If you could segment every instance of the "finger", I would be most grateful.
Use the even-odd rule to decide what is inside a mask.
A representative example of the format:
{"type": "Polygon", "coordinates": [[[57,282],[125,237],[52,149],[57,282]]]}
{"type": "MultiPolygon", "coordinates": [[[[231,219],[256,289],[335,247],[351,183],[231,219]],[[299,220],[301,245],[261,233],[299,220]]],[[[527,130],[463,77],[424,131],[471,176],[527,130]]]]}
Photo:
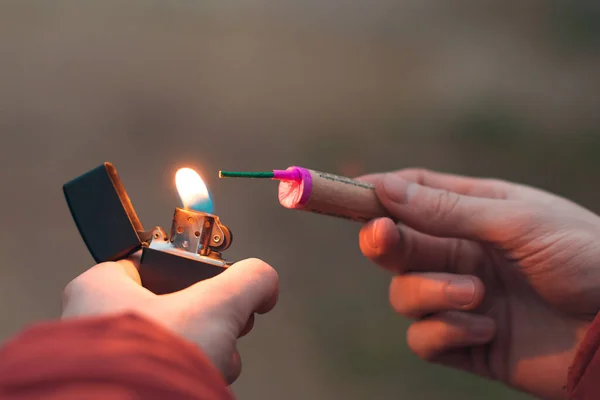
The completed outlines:
{"type": "Polygon", "coordinates": [[[390,303],[396,312],[408,318],[420,318],[426,315],[447,311],[461,311],[471,310],[479,306],[484,299],[485,288],[480,279],[474,276],[449,274],[445,273],[412,273],[394,277],[391,282],[389,295],[390,303]]]}
{"type": "MultiPolygon", "coordinates": [[[[247,259],[234,264],[217,276],[204,282],[200,282],[182,291],[195,298],[207,298],[220,299],[219,303],[224,307],[233,309],[242,317],[244,325],[252,313],[264,314],[274,308],[278,300],[279,288],[278,273],[270,266],[259,259],[247,259]],[[195,296],[198,291],[203,296],[195,296]]],[[[244,329],[242,324],[239,329],[244,329]]]]}
{"type": "Polygon", "coordinates": [[[225,373],[225,378],[228,384],[230,385],[234,383],[238,379],[241,374],[242,368],[242,364],[241,357],[239,352],[236,348],[233,354],[232,353],[232,358],[230,363],[225,373]]]}
{"type": "Polygon", "coordinates": [[[514,203],[510,201],[467,196],[440,189],[433,189],[398,177],[392,174],[387,174],[376,186],[378,196],[383,205],[393,217],[419,231],[435,236],[465,238],[475,240],[486,240],[497,226],[503,223],[516,212],[514,203]]]}
{"type": "Polygon", "coordinates": [[[67,284],[63,292],[62,301],[64,306],[72,298],[79,298],[84,295],[91,293],[101,294],[106,293],[106,298],[112,298],[134,291],[140,291],[150,292],[141,287],[141,280],[134,260],[127,259],[116,262],[108,262],[97,264],[80,275],[67,284]]]}
{"type": "Polygon", "coordinates": [[[488,343],[492,340],[496,332],[496,325],[494,320],[486,316],[462,312],[450,311],[434,315],[411,324],[407,332],[407,342],[410,349],[422,359],[433,362],[439,362],[447,352],[462,348],[481,345],[488,343]]]}
{"type": "Polygon", "coordinates": [[[150,300],[156,295],[141,286],[141,280],[134,260],[122,260],[117,262],[107,262],[96,265],[77,277],[67,284],[62,293],[62,317],[67,318],[80,315],[90,315],[98,313],[103,313],[109,310],[115,311],[115,307],[125,306],[132,295],[150,300]]]}
{"type": "Polygon", "coordinates": [[[141,285],[141,279],[138,271],[139,267],[139,259],[133,257],[121,260],[114,262],[106,262],[98,264],[94,266],[79,276],[82,277],[89,277],[98,280],[114,280],[115,284],[119,284],[123,282],[129,285],[132,281],[138,285],[141,285]]]}
{"type": "Polygon", "coordinates": [[[363,255],[385,269],[395,273],[398,273],[403,270],[407,263],[407,258],[405,249],[407,242],[402,236],[396,224],[390,218],[380,218],[371,221],[362,227],[359,233],[359,246],[363,255]]]}
{"type": "Polygon", "coordinates": [[[507,197],[507,192],[511,189],[511,184],[500,180],[485,178],[475,178],[452,174],[436,172],[425,169],[413,168],[397,172],[399,177],[406,179],[427,187],[451,191],[457,193],[475,197],[485,197],[490,198],[503,199],[507,197]]]}
{"type": "Polygon", "coordinates": [[[140,285],[142,284],[140,274],[139,275],[140,258],[134,254],[130,258],[122,260],[116,261],[123,269],[129,278],[130,278],[136,283],[140,285]]]}
{"type": "Polygon", "coordinates": [[[484,254],[482,248],[475,243],[461,239],[447,238],[440,238],[424,234],[404,225],[398,227],[391,219],[384,218],[370,221],[361,230],[359,236],[359,245],[364,255],[378,265],[394,273],[399,274],[411,271],[436,272],[471,273],[476,270],[484,254]]]}
{"type": "Polygon", "coordinates": [[[506,198],[511,190],[512,184],[496,179],[468,177],[464,176],[437,172],[419,168],[410,168],[388,173],[381,173],[366,175],[357,179],[375,184],[380,182],[386,175],[390,174],[418,184],[432,188],[445,190],[469,196],[502,199],[506,198]]]}

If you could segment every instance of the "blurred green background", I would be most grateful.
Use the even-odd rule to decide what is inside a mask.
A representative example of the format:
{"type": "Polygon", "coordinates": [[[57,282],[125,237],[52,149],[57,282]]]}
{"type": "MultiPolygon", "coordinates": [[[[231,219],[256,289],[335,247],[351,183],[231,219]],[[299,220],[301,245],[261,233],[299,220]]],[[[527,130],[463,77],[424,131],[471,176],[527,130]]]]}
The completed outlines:
{"type": "Polygon", "coordinates": [[[199,169],[210,185],[220,217],[235,233],[235,243],[227,253],[228,258],[262,257],[281,273],[281,302],[272,314],[259,318],[254,333],[241,341],[244,372],[234,388],[240,399],[253,399],[524,398],[494,384],[418,361],[405,346],[406,321],[394,315],[387,303],[388,275],[362,259],[357,244],[357,224],[284,210],[278,204],[273,182],[217,181],[217,169],[261,170],[298,165],[348,175],[413,166],[513,180],[553,190],[600,212],[600,7],[597,1],[558,1],[328,0],[251,0],[165,1],[149,0],[55,1],[0,0],[0,175],[1,267],[0,336],[5,339],[31,322],[59,315],[61,290],[67,282],[93,264],[62,199],[61,184],[106,160],[115,163],[145,226],[169,226],[174,206],[179,206],[174,184],[175,169],[185,165],[199,169]]]}

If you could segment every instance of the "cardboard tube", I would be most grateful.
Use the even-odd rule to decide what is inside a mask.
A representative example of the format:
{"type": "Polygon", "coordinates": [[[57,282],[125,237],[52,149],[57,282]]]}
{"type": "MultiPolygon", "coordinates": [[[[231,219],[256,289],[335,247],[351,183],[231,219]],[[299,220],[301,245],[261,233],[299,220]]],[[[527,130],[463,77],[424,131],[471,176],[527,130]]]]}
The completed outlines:
{"type": "Polygon", "coordinates": [[[366,222],[377,218],[389,216],[376,195],[374,185],[331,174],[307,169],[300,167],[291,167],[284,171],[274,171],[274,179],[280,180],[278,195],[280,204],[286,208],[312,212],[360,222],[366,222]]]}

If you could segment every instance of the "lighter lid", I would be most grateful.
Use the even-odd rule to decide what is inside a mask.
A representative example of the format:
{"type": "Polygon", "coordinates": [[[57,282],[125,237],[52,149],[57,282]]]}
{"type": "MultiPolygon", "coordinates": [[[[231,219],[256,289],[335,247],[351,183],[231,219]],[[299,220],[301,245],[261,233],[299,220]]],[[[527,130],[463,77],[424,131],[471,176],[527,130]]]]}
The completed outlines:
{"type": "Polygon", "coordinates": [[[143,241],[140,236],[144,231],[131,202],[114,166],[107,162],[63,185],[63,190],[69,209],[81,236],[93,258],[97,263],[117,260],[127,257],[140,249],[143,241]]]}

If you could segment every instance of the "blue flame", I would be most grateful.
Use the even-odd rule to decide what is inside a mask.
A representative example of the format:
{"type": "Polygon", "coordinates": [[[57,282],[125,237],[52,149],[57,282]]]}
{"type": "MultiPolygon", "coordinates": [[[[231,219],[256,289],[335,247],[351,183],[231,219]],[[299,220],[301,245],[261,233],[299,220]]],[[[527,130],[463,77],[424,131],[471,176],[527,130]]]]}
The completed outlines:
{"type": "Polygon", "coordinates": [[[199,198],[195,201],[187,205],[187,208],[194,211],[212,214],[214,213],[214,206],[212,197],[209,192],[207,197],[199,198]]]}

